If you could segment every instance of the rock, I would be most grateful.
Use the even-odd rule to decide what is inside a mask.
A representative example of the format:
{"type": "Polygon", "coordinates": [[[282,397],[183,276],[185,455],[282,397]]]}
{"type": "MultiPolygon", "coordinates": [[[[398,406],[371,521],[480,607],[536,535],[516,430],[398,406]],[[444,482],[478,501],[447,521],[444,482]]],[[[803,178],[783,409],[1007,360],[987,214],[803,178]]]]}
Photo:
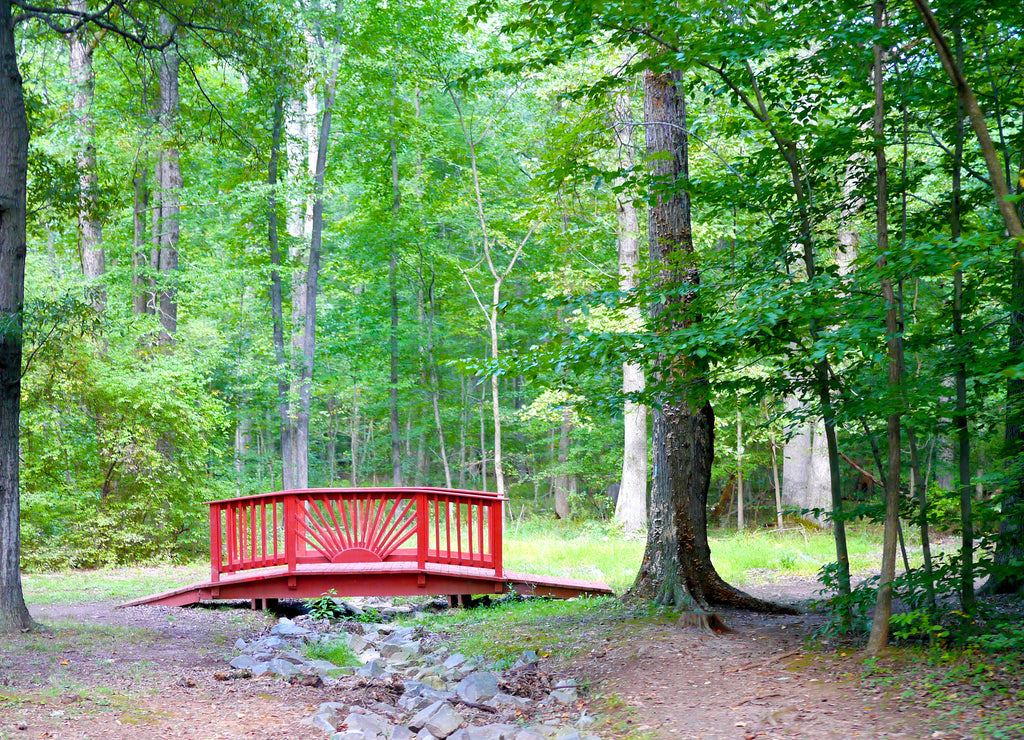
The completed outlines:
{"type": "Polygon", "coordinates": [[[287,650],[291,648],[291,645],[280,637],[275,635],[262,638],[252,646],[252,651],[255,652],[260,650],[269,651],[287,650]]]}
{"type": "Polygon", "coordinates": [[[300,721],[300,724],[324,731],[330,733],[334,733],[337,728],[336,723],[329,720],[327,716],[319,713],[316,713],[300,721]]]}
{"type": "Polygon", "coordinates": [[[550,740],[555,738],[560,729],[559,727],[545,724],[535,725],[528,728],[545,740],[550,740]]]}
{"type": "Polygon", "coordinates": [[[525,729],[520,731],[515,736],[515,740],[545,740],[544,736],[537,732],[531,729],[525,729]]]}
{"type": "Polygon", "coordinates": [[[574,688],[574,689],[578,687],[577,681],[574,679],[559,679],[554,683],[554,688],[558,689],[569,688],[574,688]]]}
{"type": "Polygon", "coordinates": [[[317,673],[328,673],[328,672],[340,670],[340,667],[328,661],[319,659],[311,659],[304,664],[317,673]]]}
{"type": "Polygon", "coordinates": [[[259,662],[251,669],[254,676],[260,676],[265,674],[268,672],[270,664],[268,660],[259,662]]]}
{"type": "Polygon", "coordinates": [[[577,729],[570,728],[563,728],[555,735],[555,740],[582,740],[582,737],[577,729]]]}
{"type": "Polygon", "coordinates": [[[429,718],[424,728],[430,732],[436,737],[441,739],[446,738],[458,729],[465,722],[464,717],[460,714],[449,704],[443,703],[438,710],[433,713],[429,718]]]}
{"type": "Polygon", "coordinates": [[[372,712],[361,712],[351,711],[345,719],[346,731],[362,732],[367,739],[374,738],[388,738],[391,731],[391,724],[384,717],[372,712]]]}
{"type": "Polygon", "coordinates": [[[591,726],[596,722],[595,718],[589,715],[584,712],[575,723],[576,727],[583,729],[591,726]]]}
{"type": "Polygon", "coordinates": [[[252,670],[259,663],[255,659],[247,655],[239,655],[232,659],[229,664],[232,668],[240,670],[245,669],[252,670]]]}
{"type": "Polygon", "coordinates": [[[445,660],[442,665],[446,668],[455,668],[465,663],[468,658],[460,653],[455,653],[445,660]]]}
{"type": "Polygon", "coordinates": [[[461,700],[472,703],[482,703],[492,698],[499,692],[497,675],[489,672],[477,672],[469,675],[460,681],[456,688],[456,693],[461,700]]]}
{"type": "Polygon", "coordinates": [[[357,669],[356,673],[361,676],[369,678],[374,678],[383,676],[386,672],[386,668],[383,662],[378,659],[370,661],[365,665],[357,669]]]}
{"type": "Polygon", "coordinates": [[[556,689],[549,694],[550,699],[563,705],[572,703],[577,700],[577,695],[575,689],[556,689]]]}
{"type": "Polygon", "coordinates": [[[312,634],[310,630],[295,624],[292,620],[282,617],[277,624],[270,631],[271,635],[276,635],[284,637],[303,638],[307,638],[312,634]]]}
{"type": "Polygon", "coordinates": [[[531,707],[534,703],[530,698],[515,696],[500,692],[492,698],[482,703],[497,709],[507,708],[524,711],[531,707]]]}
{"type": "Polygon", "coordinates": [[[337,726],[342,715],[348,711],[348,705],[342,702],[322,702],[316,711],[316,714],[324,715],[333,725],[337,726]]]}
{"type": "Polygon", "coordinates": [[[267,672],[287,678],[299,673],[297,666],[290,662],[282,659],[274,659],[269,662],[267,672]]]}
{"type": "Polygon", "coordinates": [[[415,736],[415,740],[438,740],[435,736],[426,729],[421,729],[415,736]]]}
{"type": "Polygon", "coordinates": [[[513,667],[520,667],[528,664],[538,662],[539,657],[535,650],[526,650],[521,655],[513,667]]]}
{"type": "Polygon", "coordinates": [[[240,638],[235,642],[234,647],[235,649],[241,651],[246,649],[247,645],[246,641],[240,638]]]}
{"type": "Polygon", "coordinates": [[[370,663],[374,661],[379,661],[382,657],[380,653],[373,649],[369,649],[358,655],[360,662],[366,664],[370,663]]]}
{"type": "Polygon", "coordinates": [[[348,648],[355,654],[360,654],[364,652],[369,648],[370,644],[362,635],[354,634],[349,634],[346,639],[345,642],[348,648]]]}
{"type": "Polygon", "coordinates": [[[416,737],[412,731],[405,727],[397,726],[392,732],[390,740],[415,740],[416,737]]]}
{"type": "Polygon", "coordinates": [[[519,732],[519,728],[513,725],[507,724],[493,724],[477,727],[470,727],[459,730],[449,736],[448,740],[514,740],[519,732]]]}
{"type": "Polygon", "coordinates": [[[465,719],[459,714],[446,701],[436,701],[420,711],[409,721],[408,726],[415,731],[425,729],[437,738],[446,738],[458,729],[465,719]]]}

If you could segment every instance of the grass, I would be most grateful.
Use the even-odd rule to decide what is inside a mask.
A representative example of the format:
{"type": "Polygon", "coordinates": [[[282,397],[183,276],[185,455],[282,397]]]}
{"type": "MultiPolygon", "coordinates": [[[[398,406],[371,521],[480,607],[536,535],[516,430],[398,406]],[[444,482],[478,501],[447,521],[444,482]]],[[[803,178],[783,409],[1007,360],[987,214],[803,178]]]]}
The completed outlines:
{"type": "MultiPolygon", "coordinates": [[[[605,581],[619,594],[632,584],[641,562],[645,545],[644,539],[624,539],[614,528],[602,523],[562,523],[544,519],[534,519],[509,527],[504,536],[504,564],[509,569],[546,575],[571,577],[605,581]]],[[[814,576],[821,566],[834,560],[834,540],[830,531],[816,531],[795,527],[786,530],[712,531],[709,535],[713,561],[726,581],[739,585],[750,583],[754,574],[762,581],[769,570],[793,575],[814,576]]],[[[848,527],[848,546],[853,572],[877,568],[882,537],[876,528],[862,525],[848,527]]]]}
{"type": "Polygon", "coordinates": [[[360,665],[360,662],[343,640],[328,640],[307,645],[304,651],[308,658],[328,661],[340,667],[360,665]]]}
{"type": "Polygon", "coordinates": [[[67,604],[105,600],[127,601],[179,587],[209,577],[209,564],[196,564],[185,566],[123,567],[92,570],[76,570],[53,573],[23,573],[22,580],[26,601],[33,604],[67,604]]]}

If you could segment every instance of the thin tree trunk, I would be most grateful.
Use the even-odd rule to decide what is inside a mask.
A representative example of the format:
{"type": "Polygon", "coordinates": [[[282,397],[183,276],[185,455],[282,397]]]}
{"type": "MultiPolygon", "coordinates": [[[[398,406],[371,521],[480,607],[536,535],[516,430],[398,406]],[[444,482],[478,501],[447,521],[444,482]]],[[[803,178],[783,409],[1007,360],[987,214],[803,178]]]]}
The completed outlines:
{"type": "MultiPolygon", "coordinates": [[[[900,397],[902,344],[897,313],[898,306],[891,279],[885,276],[881,281],[882,296],[885,302],[885,316],[888,358],[888,402],[891,408],[887,422],[888,461],[885,488],[886,512],[881,573],[871,632],[866,649],[869,655],[878,655],[888,642],[892,604],[892,582],[894,578],[899,520],[899,504],[901,469],[900,419],[901,415],[900,397]]],[[[874,60],[874,87],[875,97],[874,128],[877,187],[877,265],[884,275],[889,247],[887,217],[887,166],[885,150],[884,67],[885,51],[877,41],[873,46],[874,60]]],[[[874,5],[874,28],[881,29],[884,24],[886,0],[875,0],[874,5]]]]}
{"type": "Polygon", "coordinates": [[[277,378],[277,405],[282,463],[282,488],[286,490],[295,488],[293,470],[291,433],[292,429],[289,398],[289,363],[287,358],[284,335],[283,291],[281,279],[281,256],[277,210],[277,188],[282,130],[284,122],[284,101],[279,97],[274,104],[272,138],[268,169],[268,207],[267,211],[268,233],[268,245],[270,254],[271,272],[270,296],[272,321],[272,336],[277,378]]]}
{"type": "MultiPolygon", "coordinates": [[[[99,212],[99,180],[95,141],[96,130],[92,109],[95,81],[93,66],[94,41],[90,30],[84,26],[70,34],[70,80],[74,90],[72,107],[77,147],[76,157],[79,179],[78,237],[82,270],[87,283],[87,295],[92,306],[99,314],[106,310],[106,291],[102,282],[105,271],[105,255],[103,245],[102,225],[99,212]]],[[[72,11],[87,12],[86,0],[71,0],[69,7],[72,11]]]]}
{"type": "Polygon", "coordinates": [[[570,475],[567,469],[569,457],[570,437],[573,426],[572,421],[572,410],[567,404],[562,411],[562,419],[559,431],[558,456],[558,473],[555,479],[554,490],[554,507],[556,516],[560,519],[568,519],[570,515],[570,500],[574,487],[574,476],[570,475]]]}
{"type": "Polygon", "coordinates": [[[148,182],[148,171],[145,166],[136,164],[133,177],[133,261],[132,284],[132,313],[136,315],[152,313],[147,289],[149,284],[148,272],[149,258],[147,252],[148,236],[146,228],[146,216],[150,208],[148,182]]]}
{"type": "MultiPolygon", "coordinates": [[[[745,528],[744,494],[742,465],[743,461],[743,444],[742,413],[738,404],[737,409],[737,437],[736,444],[737,466],[737,529],[742,532],[745,528]]],[[[737,397],[737,405],[740,401],[737,397]]]]}
{"type": "Polygon", "coordinates": [[[10,0],[0,0],[0,172],[5,173],[0,179],[0,318],[9,330],[0,333],[0,633],[16,632],[34,626],[24,601],[20,572],[19,434],[22,360],[22,320],[26,250],[26,189],[29,134],[21,76],[17,66],[10,0]]]}
{"type": "Polygon", "coordinates": [[[323,110],[318,136],[314,173],[314,190],[309,257],[304,284],[305,292],[305,312],[302,339],[302,359],[299,394],[300,409],[297,415],[296,464],[296,484],[298,488],[307,488],[309,484],[309,450],[311,403],[316,343],[316,311],[323,227],[323,193],[336,83],[340,64],[339,50],[335,47],[330,74],[325,86],[323,110]]]}
{"type": "MultiPolygon", "coordinates": [[[[390,376],[389,399],[391,440],[392,485],[397,487],[402,485],[402,463],[398,406],[398,326],[397,261],[397,237],[392,231],[391,246],[389,257],[388,277],[390,312],[390,376]]],[[[392,80],[392,107],[389,120],[392,132],[390,143],[391,180],[393,200],[392,205],[392,218],[396,223],[399,216],[401,203],[396,125],[394,109],[397,104],[397,74],[393,73],[392,80]]]]}
{"type": "MultiPolygon", "coordinates": [[[[177,134],[179,105],[179,75],[180,57],[173,43],[161,52],[160,78],[160,100],[158,117],[161,137],[158,168],[159,216],[154,238],[158,243],[158,254],[155,267],[159,275],[159,290],[156,298],[161,327],[159,342],[164,345],[173,343],[177,327],[177,309],[176,292],[173,284],[178,267],[180,192],[183,183],[181,174],[179,152],[173,143],[177,134]]],[[[162,12],[160,19],[160,33],[168,39],[176,32],[176,22],[162,12]]]]}
{"type": "Polygon", "coordinates": [[[350,422],[350,441],[351,463],[351,484],[354,488],[359,485],[359,464],[360,460],[359,453],[360,449],[359,436],[359,407],[358,403],[359,391],[357,384],[353,383],[352,398],[352,410],[350,422]]]}
{"type": "MultiPolygon", "coordinates": [[[[624,401],[623,418],[624,437],[623,444],[623,459],[619,489],[614,518],[627,535],[642,531],[647,525],[647,407],[628,398],[624,401]]],[[[640,257],[639,219],[632,192],[616,194],[619,288],[623,293],[636,288],[636,272],[640,257]]],[[[633,125],[629,95],[622,91],[614,99],[614,129],[618,145],[620,167],[627,170],[634,165],[633,125]]],[[[643,367],[627,362],[622,365],[622,388],[624,395],[642,392],[646,385],[643,367]]],[[[642,320],[639,307],[625,309],[632,322],[639,324],[642,320]]]]}

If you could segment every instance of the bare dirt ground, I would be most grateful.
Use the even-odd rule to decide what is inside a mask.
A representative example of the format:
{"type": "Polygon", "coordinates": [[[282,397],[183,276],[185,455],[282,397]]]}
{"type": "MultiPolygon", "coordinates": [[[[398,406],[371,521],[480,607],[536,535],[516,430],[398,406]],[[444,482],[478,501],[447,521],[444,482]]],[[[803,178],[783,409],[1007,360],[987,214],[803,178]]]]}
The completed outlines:
{"type": "MultiPolygon", "coordinates": [[[[616,621],[577,629],[573,658],[558,668],[574,673],[590,690],[583,708],[602,717],[594,729],[604,737],[649,737],[694,740],[877,738],[997,738],[980,727],[994,713],[1024,729],[1024,707],[1003,694],[983,697],[953,716],[906,664],[906,681],[887,681],[869,676],[862,656],[838,644],[815,647],[805,639],[820,623],[819,615],[779,616],[727,613],[722,615],[735,633],[716,635],[650,620],[616,621]]],[[[215,680],[238,637],[248,638],[271,626],[268,616],[240,609],[114,608],[113,602],[33,607],[33,616],[50,627],[45,631],[17,636],[0,645],[0,738],[99,740],[115,738],[145,738],[306,740],[320,734],[299,724],[320,702],[338,699],[337,689],[293,686],[278,679],[215,680]]],[[[793,603],[809,597],[816,584],[810,579],[791,579],[747,589],[759,596],[793,603]]],[[[959,690],[961,698],[972,690],[969,678],[959,690]]],[[[899,662],[899,655],[879,661],[899,662]]],[[[1012,731],[1005,738],[1023,738],[1012,731]]]]}

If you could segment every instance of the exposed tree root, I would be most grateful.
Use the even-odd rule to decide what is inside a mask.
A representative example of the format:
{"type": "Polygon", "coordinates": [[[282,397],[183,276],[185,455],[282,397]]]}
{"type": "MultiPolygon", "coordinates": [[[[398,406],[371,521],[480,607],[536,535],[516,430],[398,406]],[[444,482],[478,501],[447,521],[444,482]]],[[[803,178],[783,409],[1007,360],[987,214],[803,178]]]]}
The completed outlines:
{"type": "Polygon", "coordinates": [[[724,622],[718,615],[712,612],[683,612],[679,617],[676,626],[683,628],[694,628],[719,634],[728,634],[736,632],[727,625],[724,622]]]}

